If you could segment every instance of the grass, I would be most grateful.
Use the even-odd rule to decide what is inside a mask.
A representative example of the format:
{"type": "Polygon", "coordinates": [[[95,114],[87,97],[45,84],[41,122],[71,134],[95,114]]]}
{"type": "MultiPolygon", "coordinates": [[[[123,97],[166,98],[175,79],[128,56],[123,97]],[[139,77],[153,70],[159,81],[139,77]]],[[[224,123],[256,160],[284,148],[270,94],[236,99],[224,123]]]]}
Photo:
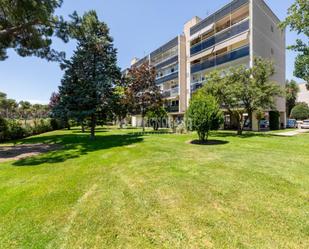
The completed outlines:
{"type": "Polygon", "coordinates": [[[178,248],[309,248],[309,133],[294,137],[280,137],[269,134],[246,133],[239,138],[230,132],[220,132],[212,134],[211,139],[225,142],[212,145],[194,145],[187,142],[197,137],[192,135],[152,134],[141,135],[134,130],[100,129],[96,141],[90,141],[87,134],[82,134],[77,130],[52,132],[18,141],[17,143],[58,143],[64,146],[61,150],[47,153],[40,156],[0,164],[0,248],[178,248]]]}

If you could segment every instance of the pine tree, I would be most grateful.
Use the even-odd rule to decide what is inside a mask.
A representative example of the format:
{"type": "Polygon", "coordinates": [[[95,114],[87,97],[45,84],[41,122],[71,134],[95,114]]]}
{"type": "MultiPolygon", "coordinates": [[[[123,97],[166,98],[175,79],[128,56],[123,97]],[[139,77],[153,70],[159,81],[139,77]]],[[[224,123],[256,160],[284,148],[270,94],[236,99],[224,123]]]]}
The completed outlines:
{"type": "Polygon", "coordinates": [[[78,24],[72,31],[72,35],[78,42],[77,48],[70,60],[63,63],[62,68],[66,71],[59,89],[61,106],[64,106],[68,116],[82,122],[86,119],[90,119],[91,135],[92,140],[95,135],[95,129],[98,116],[102,117],[102,114],[110,112],[112,100],[114,83],[120,76],[120,72],[117,66],[117,52],[113,45],[113,40],[109,34],[109,30],[106,24],[99,21],[95,11],[90,11],[84,15],[80,20],[78,16],[73,16],[78,24]]]}

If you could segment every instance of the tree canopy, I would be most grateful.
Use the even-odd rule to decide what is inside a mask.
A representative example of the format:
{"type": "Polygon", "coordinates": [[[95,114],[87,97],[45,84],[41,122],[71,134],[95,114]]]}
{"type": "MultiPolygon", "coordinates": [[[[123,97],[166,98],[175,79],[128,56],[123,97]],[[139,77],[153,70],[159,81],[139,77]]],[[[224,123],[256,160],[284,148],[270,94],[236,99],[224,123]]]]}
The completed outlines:
{"type": "Polygon", "coordinates": [[[254,112],[260,109],[268,110],[270,109],[274,109],[275,98],[283,95],[282,89],[280,87],[277,83],[271,81],[270,78],[274,73],[274,68],[272,62],[261,58],[256,57],[254,60],[254,65],[252,68],[248,68],[242,65],[221,71],[214,71],[208,74],[206,78],[206,83],[202,90],[216,97],[223,108],[232,116],[236,119],[238,126],[238,134],[242,134],[244,123],[244,114],[248,113],[250,119],[252,122],[252,116],[254,112]]]}
{"type": "MultiPolygon", "coordinates": [[[[60,102],[56,110],[61,111],[70,118],[73,118],[80,122],[89,119],[91,130],[91,138],[94,138],[95,132],[95,128],[97,121],[97,117],[100,117],[110,111],[114,84],[120,78],[120,72],[117,66],[117,52],[113,45],[113,39],[110,37],[107,25],[99,20],[95,11],[88,11],[83,17],[78,20],[78,25],[72,29],[75,38],[78,42],[77,48],[74,53],[71,59],[64,61],[61,66],[65,73],[59,88],[60,102]]],[[[76,16],[73,18],[80,18],[76,16]]]]}
{"type": "Polygon", "coordinates": [[[129,71],[127,78],[129,82],[128,91],[128,95],[131,100],[133,104],[133,108],[136,114],[140,114],[142,118],[142,122],[143,130],[145,129],[145,123],[144,119],[146,115],[149,110],[159,109],[163,106],[162,95],[160,89],[156,84],[156,73],[155,68],[147,63],[145,63],[138,67],[132,67],[129,71]]]}
{"type": "Polygon", "coordinates": [[[292,109],[291,113],[291,117],[298,120],[303,120],[309,118],[309,107],[307,103],[299,103],[292,109]]]}
{"type": "Polygon", "coordinates": [[[290,116],[292,110],[296,104],[298,94],[300,90],[298,85],[296,81],[292,80],[286,82],[286,102],[287,112],[287,116],[290,116]]]}
{"type": "Polygon", "coordinates": [[[62,0],[51,0],[47,1],[29,0],[0,0],[0,60],[5,60],[7,57],[7,49],[12,48],[21,56],[28,56],[32,55],[49,60],[61,60],[64,56],[64,52],[58,52],[51,48],[52,41],[52,37],[57,37],[67,42],[69,37],[68,28],[68,23],[64,21],[62,17],[55,15],[55,10],[62,6],[62,0]]]}
{"type": "Polygon", "coordinates": [[[220,125],[223,121],[223,114],[220,109],[220,106],[217,101],[216,98],[211,95],[205,94],[206,93],[200,90],[194,94],[192,99],[191,99],[189,107],[186,113],[187,122],[192,130],[197,131],[199,138],[200,142],[206,142],[208,139],[210,129],[211,130],[215,130],[219,129],[220,125]]]}
{"type": "Polygon", "coordinates": [[[304,79],[307,83],[307,87],[309,91],[309,7],[308,0],[296,0],[294,4],[288,9],[288,16],[285,21],[281,23],[281,27],[285,27],[290,26],[291,31],[295,31],[299,34],[304,34],[306,40],[304,41],[300,39],[296,39],[296,44],[288,47],[290,49],[297,52],[298,54],[295,61],[295,67],[294,74],[295,76],[304,79]]]}

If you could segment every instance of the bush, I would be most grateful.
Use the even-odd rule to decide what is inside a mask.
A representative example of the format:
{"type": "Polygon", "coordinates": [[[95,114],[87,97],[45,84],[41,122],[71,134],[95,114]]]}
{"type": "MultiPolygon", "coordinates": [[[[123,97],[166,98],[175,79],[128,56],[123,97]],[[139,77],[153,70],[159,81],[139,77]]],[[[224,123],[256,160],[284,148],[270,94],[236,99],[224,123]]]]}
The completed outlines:
{"type": "Polygon", "coordinates": [[[21,122],[17,120],[7,120],[3,118],[0,117],[0,142],[5,141],[18,139],[47,132],[50,131],[59,129],[63,128],[63,124],[61,121],[54,119],[42,119],[33,121],[33,125],[27,124],[25,125],[21,122]]]}
{"type": "Polygon", "coordinates": [[[4,118],[0,117],[0,141],[4,141],[6,138],[8,131],[8,124],[6,120],[4,118]]]}
{"type": "Polygon", "coordinates": [[[307,103],[299,103],[292,109],[291,114],[291,118],[299,120],[304,120],[308,118],[309,118],[309,107],[307,103]]]}
{"type": "Polygon", "coordinates": [[[279,130],[280,126],[279,117],[280,119],[280,113],[277,111],[270,111],[269,114],[269,124],[270,130],[279,130]]]}
{"type": "Polygon", "coordinates": [[[223,115],[220,109],[220,107],[216,99],[212,95],[208,95],[201,91],[198,91],[193,97],[191,101],[190,100],[190,105],[186,113],[190,128],[197,131],[200,141],[204,142],[208,140],[209,130],[219,130],[220,125],[223,121],[223,115]]]}
{"type": "Polygon", "coordinates": [[[6,139],[6,140],[10,140],[19,139],[27,136],[27,135],[32,133],[31,130],[29,132],[29,127],[27,127],[23,128],[21,123],[15,120],[9,120],[8,122],[9,126],[8,135],[6,139]]]}

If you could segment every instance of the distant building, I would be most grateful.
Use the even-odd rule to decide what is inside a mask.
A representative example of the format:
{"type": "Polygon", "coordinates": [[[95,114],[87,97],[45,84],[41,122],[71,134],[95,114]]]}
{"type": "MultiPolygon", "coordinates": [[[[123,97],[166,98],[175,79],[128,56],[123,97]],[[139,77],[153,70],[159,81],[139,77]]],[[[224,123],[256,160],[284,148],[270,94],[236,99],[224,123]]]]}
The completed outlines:
{"type": "MultiPolygon", "coordinates": [[[[166,102],[165,106],[171,122],[183,120],[185,111],[187,110],[192,93],[206,83],[205,79],[208,73],[215,69],[226,69],[232,66],[243,65],[252,68],[254,56],[259,56],[264,58],[271,59],[274,63],[276,74],[271,78],[281,86],[285,87],[285,31],[278,28],[280,21],[278,18],[263,0],[234,0],[204,19],[198,17],[194,17],[184,25],[183,34],[176,37],[140,60],[133,58],[131,65],[137,66],[143,63],[147,62],[155,67],[157,71],[157,77],[156,82],[161,89],[166,102]]],[[[280,122],[283,127],[286,122],[286,106],[284,98],[278,98],[276,102],[276,107],[280,114],[280,122]]],[[[133,126],[139,126],[141,122],[141,117],[137,115],[133,119],[133,126]]],[[[233,123],[232,118],[227,114],[225,119],[227,128],[233,123]]],[[[258,130],[257,121],[253,120],[253,129],[258,130]]]]}
{"type": "Polygon", "coordinates": [[[304,102],[308,104],[309,106],[309,92],[306,87],[306,83],[302,83],[304,84],[299,84],[300,91],[298,95],[297,102],[304,102]]]}

